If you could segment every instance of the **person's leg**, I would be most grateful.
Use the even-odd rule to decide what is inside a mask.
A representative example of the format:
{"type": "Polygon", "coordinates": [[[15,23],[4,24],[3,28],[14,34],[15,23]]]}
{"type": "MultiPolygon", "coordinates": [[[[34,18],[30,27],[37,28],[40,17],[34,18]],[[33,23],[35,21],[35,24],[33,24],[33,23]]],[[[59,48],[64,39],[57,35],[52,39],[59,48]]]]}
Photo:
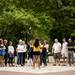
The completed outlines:
{"type": "Polygon", "coordinates": [[[20,53],[20,58],[21,66],[23,66],[23,53],[20,53]]]}
{"type": "Polygon", "coordinates": [[[17,53],[17,64],[20,65],[20,53],[17,53]]]}
{"type": "Polygon", "coordinates": [[[45,66],[47,66],[47,51],[45,54],[45,66]]]}
{"type": "Polygon", "coordinates": [[[40,67],[40,55],[38,55],[37,58],[37,62],[39,69],[40,67]]]}
{"type": "Polygon", "coordinates": [[[67,62],[67,57],[64,57],[64,66],[66,66],[67,62]]]}
{"type": "Polygon", "coordinates": [[[24,54],[24,63],[25,65],[26,55],[26,51],[24,54]]]}
{"type": "Polygon", "coordinates": [[[0,54],[0,65],[1,67],[3,63],[2,62],[2,56],[0,54]]]}
{"type": "Polygon", "coordinates": [[[33,53],[31,51],[30,55],[31,53],[31,58],[30,56],[31,62],[31,66],[33,62],[33,53]]]}
{"type": "Polygon", "coordinates": [[[64,53],[63,62],[63,66],[67,66],[65,65],[68,64],[68,53],[66,52],[64,53]]]}
{"type": "Polygon", "coordinates": [[[43,60],[44,66],[48,66],[47,65],[46,59],[47,55],[45,51],[43,55],[43,60]]]}
{"type": "Polygon", "coordinates": [[[43,53],[40,53],[40,65],[42,65],[43,61],[43,53]]]}
{"type": "Polygon", "coordinates": [[[12,66],[12,59],[13,58],[9,57],[9,66],[12,66]]]}
{"type": "Polygon", "coordinates": [[[58,63],[58,57],[57,53],[54,53],[54,58],[55,62],[54,66],[56,66],[58,63]]]}
{"type": "Polygon", "coordinates": [[[69,50],[68,55],[68,62],[71,67],[71,52],[69,50]]]}
{"type": "Polygon", "coordinates": [[[66,51],[65,54],[65,65],[69,64],[68,63],[68,51],[66,51]]]}
{"type": "Polygon", "coordinates": [[[25,64],[26,54],[26,52],[24,52],[23,60],[23,64],[25,64]]]}
{"type": "Polygon", "coordinates": [[[68,63],[68,52],[66,52],[65,55],[65,65],[69,64],[68,63]]]}
{"type": "Polygon", "coordinates": [[[61,61],[60,63],[60,58],[58,58],[57,63],[59,67],[60,65],[61,61]]]}
{"type": "Polygon", "coordinates": [[[5,66],[7,66],[7,60],[8,54],[6,53],[4,57],[5,61],[5,66]]]}
{"type": "Polygon", "coordinates": [[[63,67],[65,64],[65,57],[63,57],[63,67]]]}
{"type": "Polygon", "coordinates": [[[25,63],[25,52],[23,52],[23,66],[25,63]]]}
{"type": "Polygon", "coordinates": [[[10,60],[10,56],[9,58],[9,67],[11,63],[10,60]]]}
{"type": "Polygon", "coordinates": [[[60,65],[61,62],[60,61],[61,57],[61,53],[57,53],[58,63],[59,67],[60,65]]]}
{"type": "Polygon", "coordinates": [[[53,66],[56,66],[56,53],[54,53],[54,62],[53,66]]]}
{"type": "Polygon", "coordinates": [[[65,60],[65,65],[69,64],[68,63],[68,57],[66,57],[65,60]]]}
{"type": "Polygon", "coordinates": [[[62,56],[63,62],[62,61],[64,67],[65,63],[65,54],[63,52],[62,56]]]}
{"type": "Polygon", "coordinates": [[[21,65],[21,53],[19,53],[19,65],[21,65]]]}
{"type": "Polygon", "coordinates": [[[13,56],[11,59],[11,64],[13,67],[13,56]]]}
{"type": "Polygon", "coordinates": [[[74,52],[72,50],[71,56],[72,62],[72,66],[74,63],[74,55],[73,54],[74,52]]]}
{"type": "Polygon", "coordinates": [[[10,58],[10,62],[12,66],[12,58],[10,58]]]}
{"type": "Polygon", "coordinates": [[[33,54],[33,68],[35,68],[36,58],[35,54],[34,56],[33,54]]]}

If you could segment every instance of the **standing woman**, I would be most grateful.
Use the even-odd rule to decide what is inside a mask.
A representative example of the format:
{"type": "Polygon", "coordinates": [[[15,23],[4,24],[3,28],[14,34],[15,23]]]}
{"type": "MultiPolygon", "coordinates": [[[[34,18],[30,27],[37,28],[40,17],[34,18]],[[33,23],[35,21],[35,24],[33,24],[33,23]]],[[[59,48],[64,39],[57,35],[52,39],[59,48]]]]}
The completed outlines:
{"type": "Polygon", "coordinates": [[[13,66],[13,62],[14,56],[14,46],[12,45],[12,41],[10,41],[9,44],[8,48],[9,58],[9,66],[13,66]]]}
{"type": "Polygon", "coordinates": [[[49,47],[48,43],[47,43],[45,39],[43,46],[43,52],[42,50],[43,56],[43,60],[44,66],[47,66],[47,60],[46,62],[47,56],[47,54],[49,47]]]}
{"type": "Polygon", "coordinates": [[[3,39],[0,39],[0,65],[3,66],[3,64],[4,62],[3,63],[5,52],[5,47],[3,43],[3,39]]]}
{"type": "Polygon", "coordinates": [[[68,41],[67,43],[66,38],[63,39],[62,47],[62,51],[61,52],[63,60],[63,66],[65,66],[68,60],[68,41]]]}
{"type": "Polygon", "coordinates": [[[7,66],[8,60],[7,62],[8,58],[8,42],[5,38],[4,42],[5,50],[6,53],[4,57],[5,61],[5,66],[7,66]]]}
{"type": "Polygon", "coordinates": [[[20,67],[20,65],[23,66],[24,65],[23,62],[23,58],[24,48],[23,41],[21,40],[19,40],[19,43],[17,47],[17,63],[20,67]]]}
{"type": "Polygon", "coordinates": [[[39,39],[36,39],[33,45],[33,68],[35,68],[35,65],[38,64],[39,69],[40,67],[40,52],[41,46],[39,42],[39,39]]]}

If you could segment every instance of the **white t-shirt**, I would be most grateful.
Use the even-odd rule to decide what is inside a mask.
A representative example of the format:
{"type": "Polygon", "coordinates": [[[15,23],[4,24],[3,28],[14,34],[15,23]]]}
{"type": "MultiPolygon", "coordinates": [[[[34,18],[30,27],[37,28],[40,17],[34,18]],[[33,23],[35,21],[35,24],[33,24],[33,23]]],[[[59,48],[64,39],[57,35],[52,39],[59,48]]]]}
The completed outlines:
{"type": "Polygon", "coordinates": [[[26,52],[27,50],[26,45],[18,45],[17,48],[17,52],[26,52]]]}
{"type": "Polygon", "coordinates": [[[52,49],[53,47],[54,53],[58,53],[61,52],[61,43],[57,42],[59,43],[54,43],[52,49]]]}
{"type": "Polygon", "coordinates": [[[62,52],[68,52],[68,43],[66,42],[65,41],[62,45],[62,52]]]}
{"type": "Polygon", "coordinates": [[[8,53],[11,53],[9,52],[14,53],[14,47],[12,46],[8,46],[8,53]]]}

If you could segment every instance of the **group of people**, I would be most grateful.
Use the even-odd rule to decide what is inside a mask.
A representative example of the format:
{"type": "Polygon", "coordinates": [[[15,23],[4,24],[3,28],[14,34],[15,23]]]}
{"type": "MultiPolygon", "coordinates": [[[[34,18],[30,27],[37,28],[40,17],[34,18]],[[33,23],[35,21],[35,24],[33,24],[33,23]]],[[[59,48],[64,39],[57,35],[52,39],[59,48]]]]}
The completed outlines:
{"type": "Polygon", "coordinates": [[[1,64],[7,66],[9,63],[9,66],[14,66],[15,64],[14,65],[15,59],[14,61],[15,55],[14,55],[16,51],[17,63],[16,61],[16,66],[24,66],[26,64],[26,60],[30,60],[31,64],[33,67],[34,69],[37,63],[38,68],[39,66],[39,69],[43,62],[45,67],[46,65],[47,67],[47,64],[46,59],[49,46],[47,42],[46,43],[46,39],[44,42],[41,42],[39,39],[31,40],[27,43],[29,44],[24,43],[26,42],[20,39],[17,45],[16,46],[16,47],[13,46],[13,42],[11,41],[8,42],[7,40],[0,39],[0,63],[3,63],[1,64]]]}
{"type": "Polygon", "coordinates": [[[9,42],[9,46],[8,43],[8,41],[6,40],[0,39],[0,65],[2,66],[3,65],[7,66],[8,62],[9,59],[9,66],[11,63],[13,66],[14,53],[14,49],[15,51],[13,44],[12,46],[12,41],[9,42]],[[9,58],[8,57],[9,55],[9,58]]]}
{"type": "MultiPolygon", "coordinates": [[[[46,40],[44,41],[43,42],[38,39],[32,40],[29,41],[27,45],[25,42],[25,41],[20,39],[17,45],[16,46],[16,47],[13,46],[13,42],[11,41],[8,42],[7,40],[0,39],[0,64],[7,66],[9,63],[9,66],[15,66],[14,62],[15,63],[14,57],[15,59],[15,53],[16,51],[17,63],[16,61],[16,66],[23,66],[27,63],[29,63],[25,61],[28,60],[29,60],[29,61],[33,67],[34,69],[37,65],[39,69],[40,67],[40,65],[41,67],[43,62],[44,66],[47,66],[47,61],[46,61],[49,49],[49,45],[46,40]]],[[[74,64],[74,56],[75,44],[71,41],[73,40],[69,39],[68,40],[67,42],[65,38],[64,37],[62,45],[58,40],[59,39],[55,39],[55,41],[52,47],[52,53],[55,61],[53,65],[60,65],[61,59],[62,57],[63,59],[63,65],[70,64],[68,65],[73,66],[74,64]]]]}
{"type": "Polygon", "coordinates": [[[59,39],[55,39],[55,43],[53,45],[52,50],[52,54],[53,52],[55,62],[54,65],[60,65],[61,60],[60,62],[61,57],[63,60],[63,62],[64,67],[67,63],[69,66],[74,66],[74,55],[75,49],[75,45],[71,38],[67,39],[69,40],[67,42],[65,37],[63,40],[63,41],[62,45],[58,40],[59,39]]]}

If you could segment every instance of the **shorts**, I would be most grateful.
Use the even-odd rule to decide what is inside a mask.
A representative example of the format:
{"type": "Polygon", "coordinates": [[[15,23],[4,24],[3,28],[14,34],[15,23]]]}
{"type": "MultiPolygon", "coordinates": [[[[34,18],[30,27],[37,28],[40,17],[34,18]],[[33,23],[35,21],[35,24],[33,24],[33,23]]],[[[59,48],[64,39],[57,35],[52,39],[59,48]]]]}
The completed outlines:
{"type": "Polygon", "coordinates": [[[33,52],[33,55],[40,55],[40,54],[39,50],[38,52],[33,52]]]}
{"type": "Polygon", "coordinates": [[[62,52],[62,57],[68,57],[68,52],[62,52]]]}
{"type": "Polygon", "coordinates": [[[60,52],[58,53],[54,53],[54,59],[60,59],[61,57],[61,53],[60,52]]]}

